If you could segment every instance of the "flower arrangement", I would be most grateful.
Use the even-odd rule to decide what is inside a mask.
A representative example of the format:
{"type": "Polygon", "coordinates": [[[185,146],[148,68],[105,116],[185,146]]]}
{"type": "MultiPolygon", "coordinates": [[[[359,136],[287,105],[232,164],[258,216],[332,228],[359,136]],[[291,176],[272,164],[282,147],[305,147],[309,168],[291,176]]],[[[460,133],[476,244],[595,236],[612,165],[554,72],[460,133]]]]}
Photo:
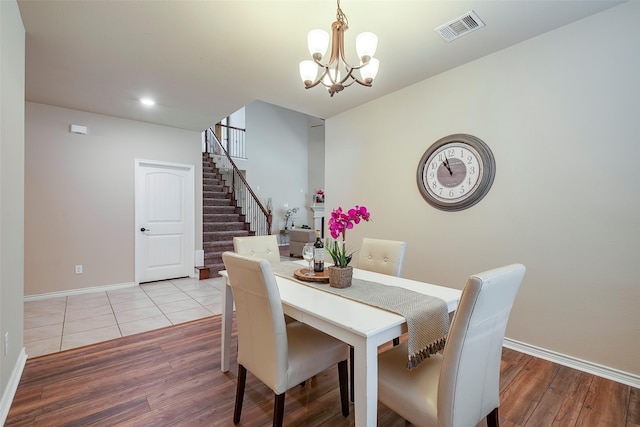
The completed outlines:
{"type": "MultiPolygon", "coordinates": [[[[291,208],[286,211],[284,216],[285,222],[285,229],[288,229],[288,226],[289,220],[294,214],[298,212],[299,208],[297,207],[293,208],[291,208]]],[[[293,220],[292,222],[292,227],[293,225],[293,220]]]]}
{"type": "Polygon", "coordinates": [[[324,203],[325,198],[325,194],[323,189],[318,189],[314,195],[314,202],[317,203],[324,203]]]}
{"type": "Polygon", "coordinates": [[[336,240],[332,242],[327,241],[326,249],[332,258],[333,262],[336,267],[345,268],[351,262],[354,252],[348,252],[345,243],[345,238],[346,230],[352,228],[361,221],[370,221],[370,215],[366,207],[357,205],[346,212],[340,207],[332,211],[331,216],[328,222],[330,233],[333,239],[343,236],[340,242],[336,240]]]}

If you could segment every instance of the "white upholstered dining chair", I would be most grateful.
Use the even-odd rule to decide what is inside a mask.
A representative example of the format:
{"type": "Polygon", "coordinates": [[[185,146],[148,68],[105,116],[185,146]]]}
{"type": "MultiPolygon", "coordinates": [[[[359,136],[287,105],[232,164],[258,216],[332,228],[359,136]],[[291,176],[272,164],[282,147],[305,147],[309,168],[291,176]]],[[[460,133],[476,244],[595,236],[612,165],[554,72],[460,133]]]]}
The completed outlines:
{"type": "Polygon", "coordinates": [[[361,269],[399,277],[402,271],[406,249],[406,242],[402,241],[385,240],[368,238],[363,238],[358,257],[358,268],[361,269]]]}
{"type": "Polygon", "coordinates": [[[234,251],[239,254],[244,255],[267,259],[273,264],[280,263],[280,253],[276,235],[264,235],[262,236],[256,236],[234,237],[233,239],[234,251]]]}
{"type": "Polygon", "coordinates": [[[304,382],[313,376],[337,364],[338,368],[342,413],[346,417],[349,413],[347,366],[348,345],[322,332],[299,322],[286,323],[278,289],[271,265],[267,260],[240,255],[232,252],[226,252],[222,255],[236,306],[236,313],[238,344],[238,374],[234,418],[234,423],[240,423],[247,371],[252,373],[275,393],[273,422],[273,426],[281,426],[284,418],[285,391],[304,382]]]}
{"type": "Polygon", "coordinates": [[[433,355],[411,371],[407,370],[407,353],[406,342],[379,355],[379,400],[388,407],[416,426],[451,427],[465,427],[474,426],[486,417],[488,427],[498,427],[499,385],[501,353],[505,330],[512,306],[525,272],[525,267],[519,263],[469,276],[452,322],[443,354],[433,355]]]}

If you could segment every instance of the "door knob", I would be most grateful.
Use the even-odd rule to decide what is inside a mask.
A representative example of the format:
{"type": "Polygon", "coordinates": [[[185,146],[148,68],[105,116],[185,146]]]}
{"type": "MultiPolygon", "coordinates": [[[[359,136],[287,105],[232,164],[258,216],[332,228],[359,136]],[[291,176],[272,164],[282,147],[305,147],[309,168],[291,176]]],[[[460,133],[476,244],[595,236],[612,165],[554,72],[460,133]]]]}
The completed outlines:
{"type": "Polygon", "coordinates": [[[141,232],[150,231],[150,230],[143,227],[140,229],[141,232]]]}

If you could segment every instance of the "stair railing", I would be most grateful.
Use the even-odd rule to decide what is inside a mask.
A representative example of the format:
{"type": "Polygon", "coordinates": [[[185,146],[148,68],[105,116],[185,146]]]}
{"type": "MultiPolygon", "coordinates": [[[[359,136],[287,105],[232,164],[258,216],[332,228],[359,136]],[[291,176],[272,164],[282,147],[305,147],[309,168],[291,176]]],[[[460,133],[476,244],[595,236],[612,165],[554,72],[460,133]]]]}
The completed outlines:
{"type": "Polygon", "coordinates": [[[232,158],[246,158],[245,141],[245,129],[220,123],[217,123],[214,128],[213,134],[220,144],[229,154],[232,158]]]}
{"type": "Polygon", "coordinates": [[[205,133],[205,149],[211,159],[222,176],[237,207],[239,207],[245,218],[245,222],[249,223],[250,231],[257,235],[271,235],[272,215],[271,211],[266,209],[247,182],[244,176],[238,168],[227,150],[219,140],[213,128],[209,128],[205,133]]]}

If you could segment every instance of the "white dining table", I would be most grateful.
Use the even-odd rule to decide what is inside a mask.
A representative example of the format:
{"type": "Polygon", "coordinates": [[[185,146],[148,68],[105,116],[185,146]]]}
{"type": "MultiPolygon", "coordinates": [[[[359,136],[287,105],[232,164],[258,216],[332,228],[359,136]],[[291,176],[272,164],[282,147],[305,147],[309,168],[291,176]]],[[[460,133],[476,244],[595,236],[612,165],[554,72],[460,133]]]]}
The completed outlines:
{"type": "MultiPolygon", "coordinates": [[[[354,347],[354,394],[355,426],[375,426],[377,422],[377,404],[378,346],[400,336],[406,329],[406,322],[403,316],[371,306],[305,285],[294,280],[275,275],[283,307],[284,313],[297,320],[320,330],[354,347]]],[[[461,294],[460,290],[354,268],[353,277],[390,286],[402,287],[416,292],[440,298],[446,302],[450,314],[456,310],[461,294]]],[[[222,318],[221,371],[225,372],[229,371],[232,316],[233,312],[233,296],[226,271],[220,271],[221,275],[227,278],[223,293],[222,318]]],[[[303,260],[300,265],[306,265],[303,260]]]]}

